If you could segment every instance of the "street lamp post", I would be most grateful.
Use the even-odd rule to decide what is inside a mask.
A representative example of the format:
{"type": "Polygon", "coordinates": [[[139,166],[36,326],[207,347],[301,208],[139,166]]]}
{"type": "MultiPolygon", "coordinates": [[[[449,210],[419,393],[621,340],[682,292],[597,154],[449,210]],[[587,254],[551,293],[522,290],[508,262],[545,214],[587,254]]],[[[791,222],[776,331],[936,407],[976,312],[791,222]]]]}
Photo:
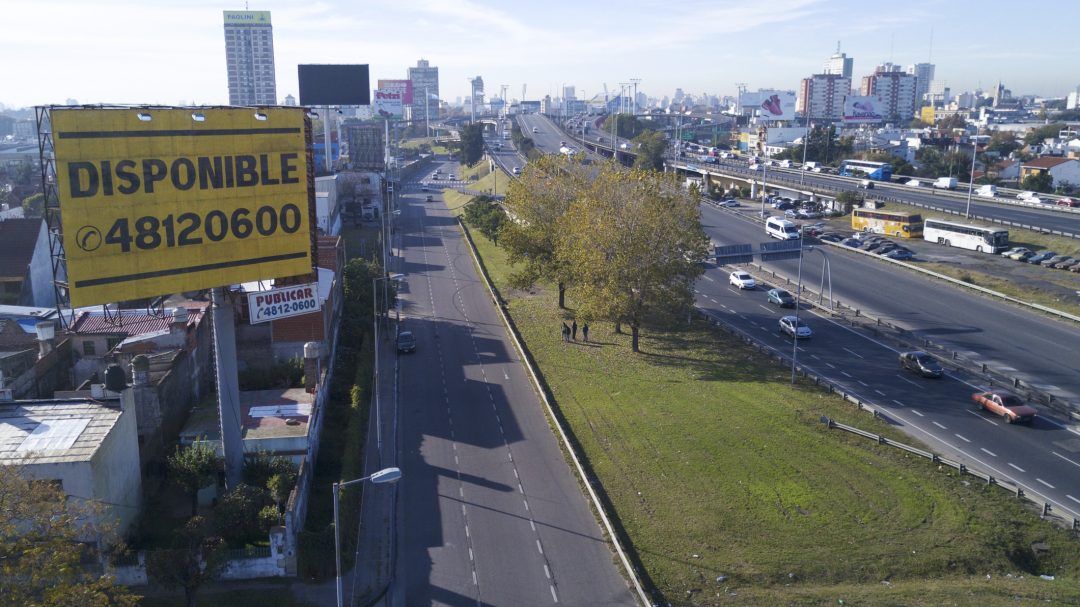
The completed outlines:
{"type": "Polygon", "coordinates": [[[972,198],[974,179],[974,173],[977,148],[978,129],[972,143],[973,148],[972,153],[972,160],[971,171],[969,177],[969,186],[967,196],[965,214],[966,219],[970,219],[970,207],[972,198]]]}
{"type": "MultiPolygon", "coordinates": [[[[377,452],[381,463],[382,452],[380,391],[379,380],[379,317],[377,307],[377,282],[389,280],[397,281],[403,278],[403,274],[387,274],[381,277],[376,277],[372,279],[373,290],[372,294],[373,302],[373,332],[374,354],[374,369],[373,386],[375,398],[376,431],[377,443],[377,452]]],[[[388,285],[384,290],[384,299],[388,301],[388,285]]],[[[388,314],[388,303],[387,307],[386,314],[388,314]]]]}
{"type": "Polygon", "coordinates": [[[812,97],[807,95],[806,129],[803,140],[803,152],[802,163],[800,167],[800,185],[804,184],[804,175],[806,171],[806,164],[807,152],[811,126],[811,103],[812,97]]]}
{"type": "Polygon", "coordinates": [[[797,353],[799,321],[799,317],[801,302],[801,280],[803,253],[804,249],[803,244],[803,240],[800,236],[799,241],[799,259],[795,300],[795,323],[792,338],[793,344],[791,382],[793,385],[796,381],[797,353]]]}
{"type": "Polygon", "coordinates": [[[333,483],[333,503],[335,538],[336,591],[337,607],[342,607],[343,603],[342,590],[341,558],[339,511],[339,495],[341,490],[348,486],[366,481],[370,481],[375,484],[395,483],[402,477],[402,471],[396,467],[390,467],[378,471],[368,476],[348,481],[333,483]]]}

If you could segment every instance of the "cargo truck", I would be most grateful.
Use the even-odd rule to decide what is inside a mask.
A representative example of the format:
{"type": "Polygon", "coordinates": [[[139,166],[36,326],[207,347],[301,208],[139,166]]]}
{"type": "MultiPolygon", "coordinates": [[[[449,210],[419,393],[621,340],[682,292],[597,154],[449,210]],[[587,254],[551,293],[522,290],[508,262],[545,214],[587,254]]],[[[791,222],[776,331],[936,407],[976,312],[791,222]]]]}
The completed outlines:
{"type": "Polygon", "coordinates": [[[957,179],[954,177],[938,177],[933,183],[933,188],[938,189],[945,189],[952,190],[956,189],[957,185],[957,179]]]}

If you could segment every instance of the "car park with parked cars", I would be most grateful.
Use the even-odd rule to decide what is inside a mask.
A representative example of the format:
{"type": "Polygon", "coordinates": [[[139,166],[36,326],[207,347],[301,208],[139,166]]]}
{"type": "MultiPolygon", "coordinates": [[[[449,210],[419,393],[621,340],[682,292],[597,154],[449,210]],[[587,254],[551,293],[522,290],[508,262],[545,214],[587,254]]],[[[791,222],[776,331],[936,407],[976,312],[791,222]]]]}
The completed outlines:
{"type": "Polygon", "coordinates": [[[1044,261],[1053,257],[1057,255],[1056,252],[1049,250],[1043,250],[1028,258],[1026,261],[1031,264],[1040,264],[1044,261]]]}

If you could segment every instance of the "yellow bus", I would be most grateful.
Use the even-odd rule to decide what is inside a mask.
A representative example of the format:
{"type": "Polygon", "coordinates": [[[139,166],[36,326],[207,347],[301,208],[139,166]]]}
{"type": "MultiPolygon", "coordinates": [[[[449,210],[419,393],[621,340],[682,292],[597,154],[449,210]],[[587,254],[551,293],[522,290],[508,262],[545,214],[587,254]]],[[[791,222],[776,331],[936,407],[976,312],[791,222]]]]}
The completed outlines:
{"type": "Polygon", "coordinates": [[[856,208],[852,212],[852,230],[883,234],[903,238],[921,238],[923,233],[923,220],[920,214],[915,213],[877,209],[856,208]]]}

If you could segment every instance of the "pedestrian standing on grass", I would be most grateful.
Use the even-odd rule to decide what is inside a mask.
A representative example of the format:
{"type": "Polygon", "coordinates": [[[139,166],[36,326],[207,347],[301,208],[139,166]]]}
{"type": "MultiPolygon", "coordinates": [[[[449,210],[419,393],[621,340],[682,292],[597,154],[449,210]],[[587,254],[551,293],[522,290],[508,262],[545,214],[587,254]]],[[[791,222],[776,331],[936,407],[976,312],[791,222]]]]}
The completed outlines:
{"type": "Polygon", "coordinates": [[[572,335],[573,340],[576,341],[577,339],[578,326],[575,319],[572,323],[571,327],[572,335]]]}
{"type": "Polygon", "coordinates": [[[562,336],[565,342],[569,341],[570,332],[570,328],[569,328],[564,321],[562,324],[562,336]]]}
{"type": "Polygon", "coordinates": [[[589,334],[589,326],[587,322],[586,322],[582,324],[582,329],[583,341],[587,343],[589,340],[588,336],[589,334]]]}

